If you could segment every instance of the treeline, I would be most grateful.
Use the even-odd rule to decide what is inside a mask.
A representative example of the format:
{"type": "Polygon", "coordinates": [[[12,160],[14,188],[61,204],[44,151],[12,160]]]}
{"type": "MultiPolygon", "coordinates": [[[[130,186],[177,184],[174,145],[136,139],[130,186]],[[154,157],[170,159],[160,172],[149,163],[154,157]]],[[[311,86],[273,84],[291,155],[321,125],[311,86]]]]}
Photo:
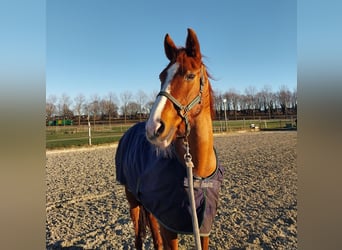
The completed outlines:
{"type": "MultiPolygon", "coordinates": [[[[144,119],[148,116],[156,97],[157,92],[147,95],[144,91],[140,90],[134,94],[129,91],[123,92],[118,97],[115,93],[110,92],[106,95],[101,97],[96,94],[86,98],[82,93],[72,98],[65,93],[58,97],[54,95],[48,96],[46,100],[46,122],[52,121],[58,119],[70,119],[75,121],[74,125],[81,124],[86,118],[94,121],[105,120],[110,123],[116,119],[123,119],[124,121],[132,119],[144,119]]],[[[285,86],[281,86],[278,91],[273,92],[270,87],[266,86],[259,91],[254,87],[247,87],[242,95],[234,89],[224,92],[216,91],[214,92],[216,119],[254,119],[258,117],[264,117],[268,119],[276,118],[280,115],[284,116],[297,114],[297,89],[291,91],[285,86]]]]}

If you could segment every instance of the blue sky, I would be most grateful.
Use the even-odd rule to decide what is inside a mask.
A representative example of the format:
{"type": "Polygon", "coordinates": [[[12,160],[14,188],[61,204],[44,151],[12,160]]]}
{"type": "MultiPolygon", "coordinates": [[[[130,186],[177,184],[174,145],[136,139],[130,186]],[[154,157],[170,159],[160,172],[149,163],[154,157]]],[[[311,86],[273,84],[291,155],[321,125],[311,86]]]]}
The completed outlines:
{"type": "Polygon", "coordinates": [[[275,93],[284,84],[291,92],[297,87],[297,4],[295,0],[278,1],[270,0],[186,1],[174,1],[170,2],[160,1],[64,0],[47,0],[46,33],[46,96],[54,95],[58,97],[65,93],[72,98],[81,93],[88,98],[95,94],[102,97],[113,91],[118,97],[127,90],[134,94],[141,90],[150,95],[159,90],[160,85],[158,75],[168,63],[164,53],[163,42],[165,34],[168,32],[178,46],[184,46],[188,27],[194,28],[200,41],[202,54],[205,56],[204,61],[215,80],[211,81],[214,90],[223,92],[234,89],[243,94],[245,89],[253,85],[259,91],[267,84],[275,93]]]}

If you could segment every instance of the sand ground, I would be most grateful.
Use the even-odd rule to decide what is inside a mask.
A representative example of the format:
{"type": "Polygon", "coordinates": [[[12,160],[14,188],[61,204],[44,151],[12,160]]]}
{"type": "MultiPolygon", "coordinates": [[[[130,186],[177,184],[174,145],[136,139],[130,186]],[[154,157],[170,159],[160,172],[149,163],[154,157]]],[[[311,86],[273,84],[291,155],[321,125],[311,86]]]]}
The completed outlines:
{"type": "MultiPolygon", "coordinates": [[[[225,175],[220,197],[219,209],[212,229],[210,241],[210,249],[297,249],[297,171],[296,156],[297,132],[260,132],[224,135],[215,135],[215,144],[220,162],[225,167],[225,175]]],[[[114,157],[116,149],[115,145],[88,149],[57,151],[46,151],[46,249],[134,249],[133,226],[129,217],[128,204],[125,198],[123,187],[115,181],[114,157]]],[[[179,235],[179,249],[194,249],[194,243],[191,235],[179,235]]],[[[147,237],[145,249],[152,249],[151,237],[147,237]]]]}

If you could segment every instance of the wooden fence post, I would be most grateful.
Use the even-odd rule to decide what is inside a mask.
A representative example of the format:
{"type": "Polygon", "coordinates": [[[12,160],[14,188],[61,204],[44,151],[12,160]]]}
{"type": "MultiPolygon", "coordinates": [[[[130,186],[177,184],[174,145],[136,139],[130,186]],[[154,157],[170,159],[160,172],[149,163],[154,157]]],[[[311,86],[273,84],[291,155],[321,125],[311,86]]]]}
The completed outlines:
{"type": "Polygon", "coordinates": [[[91,140],[91,126],[89,116],[88,114],[88,131],[89,145],[91,146],[92,145],[91,140]]]}

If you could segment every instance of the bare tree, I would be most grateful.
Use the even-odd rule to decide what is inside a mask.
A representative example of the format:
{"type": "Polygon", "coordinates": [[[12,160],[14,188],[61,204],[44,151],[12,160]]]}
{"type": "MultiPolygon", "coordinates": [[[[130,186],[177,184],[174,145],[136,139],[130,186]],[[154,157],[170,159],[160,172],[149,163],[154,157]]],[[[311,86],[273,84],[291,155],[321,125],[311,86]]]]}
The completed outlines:
{"type": "Polygon", "coordinates": [[[252,109],[253,119],[255,119],[255,115],[256,101],[256,88],[254,86],[250,86],[245,89],[245,99],[248,112],[250,113],[250,109],[251,111],[252,109]]]}
{"type": "Polygon", "coordinates": [[[239,102],[239,95],[237,91],[234,89],[233,88],[229,89],[229,90],[226,95],[227,95],[228,100],[230,100],[231,107],[234,113],[234,117],[236,121],[237,117],[237,114],[239,102]]]}
{"type": "Polygon", "coordinates": [[[255,96],[256,99],[255,104],[256,104],[255,108],[259,113],[262,112],[263,108],[264,110],[264,103],[263,98],[262,91],[258,92],[257,92],[255,96]]]}
{"type": "Polygon", "coordinates": [[[271,117],[269,118],[273,118],[274,113],[277,108],[277,94],[273,92],[270,93],[269,104],[268,104],[270,111],[270,115],[271,117]]]}
{"type": "Polygon", "coordinates": [[[77,95],[74,99],[75,105],[74,109],[76,114],[77,114],[78,118],[78,124],[80,127],[80,122],[83,108],[85,103],[85,96],[81,93],[77,95]]]}
{"type": "Polygon", "coordinates": [[[147,100],[145,106],[147,113],[147,115],[149,115],[153,106],[154,103],[159,92],[155,90],[156,91],[153,91],[149,96],[148,94],[147,100]]]}
{"type": "Polygon", "coordinates": [[[131,117],[136,117],[136,116],[138,113],[140,109],[140,105],[138,103],[134,102],[129,102],[127,105],[126,109],[127,113],[127,115],[129,115],[131,117]]]}
{"type": "Polygon", "coordinates": [[[214,92],[214,105],[215,117],[219,120],[221,120],[222,101],[223,95],[221,91],[217,89],[214,92]]]}
{"type": "Polygon", "coordinates": [[[145,104],[146,106],[147,100],[147,96],[145,92],[141,90],[139,90],[136,95],[137,104],[139,105],[139,118],[140,122],[142,119],[142,115],[145,104]]]}
{"type": "Polygon", "coordinates": [[[261,91],[260,93],[262,100],[261,99],[263,109],[265,113],[268,113],[270,119],[272,115],[273,103],[273,96],[271,88],[269,85],[265,85],[261,91]]]}
{"type": "Polygon", "coordinates": [[[228,117],[229,117],[230,112],[232,108],[231,99],[231,95],[228,94],[228,92],[226,92],[222,95],[223,101],[223,109],[227,111],[228,117]]]}
{"type": "Polygon", "coordinates": [[[126,91],[122,93],[121,93],[120,97],[121,99],[122,105],[123,103],[122,108],[124,116],[124,121],[126,124],[127,116],[127,107],[128,103],[132,100],[132,96],[133,96],[131,92],[130,91],[126,91]]]}
{"type": "Polygon", "coordinates": [[[54,115],[56,115],[57,108],[56,107],[56,101],[57,99],[55,95],[50,95],[48,99],[46,101],[46,118],[47,120],[51,120],[54,115]]]}
{"type": "Polygon", "coordinates": [[[244,94],[240,94],[239,97],[239,104],[241,112],[241,113],[246,114],[247,114],[248,108],[248,97],[244,94]]]}
{"type": "Polygon", "coordinates": [[[291,98],[291,94],[287,87],[284,85],[283,84],[280,88],[280,89],[277,96],[278,96],[279,105],[280,105],[282,113],[285,115],[287,114],[287,107],[289,107],[291,98]]]}
{"type": "Polygon", "coordinates": [[[297,111],[297,89],[294,89],[291,96],[291,104],[292,102],[291,106],[296,113],[297,111]]]}
{"type": "Polygon", "coordinates": [[[71,118],[73,117],[73,113],[71,109],[70,109],[72,102],[69,96],[65,93],[63,93],[60,99],[59,108],[60,115],[64,117],[65,118],[71,118]]]}
{"type": "Polygon", "coordinates": [[[114,103],[117,102],[117,98],[115,94],[113,92],[109,92],[109,94],[102,100],[101,101],[101,108],[104,114],[109,116],[108,117],[109,125],[111,125],[111,118],[117,116],[118,108],[118,106],[114,103]]]}
{"type": "Polygon", "coordinates": [[[89,114],[91,114],[93,118],[93,123],[95,127],[95,123],[96,119],[99,114],[100,110],[100,97],[96,94],[94,94],[91,98],[89,103],[88,106],[88,110],[89,114]]]}

